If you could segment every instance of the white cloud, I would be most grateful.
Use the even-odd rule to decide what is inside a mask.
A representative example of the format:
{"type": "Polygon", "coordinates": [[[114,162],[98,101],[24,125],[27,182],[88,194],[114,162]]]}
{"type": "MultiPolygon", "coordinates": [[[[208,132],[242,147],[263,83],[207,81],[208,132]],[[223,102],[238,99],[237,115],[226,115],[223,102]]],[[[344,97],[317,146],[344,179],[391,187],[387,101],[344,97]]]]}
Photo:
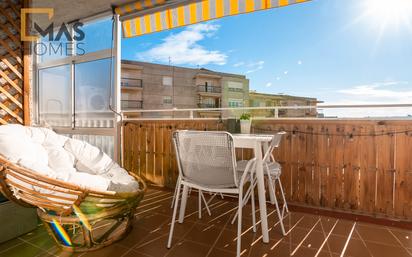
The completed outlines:
{"type": "Polygon", "coordinates": [[[300,60],[298,60],[297,64],[300,65],[302,65],[304,63],[300,60]]]}
{"type": "MultiPolygon", "coordinates": [[[[357,85],[340,90],[334,92],[338,94],[339,100],[337,101],[326,101],[325,104],[340,105],[356,105],[379,104],[387,104],[412,103],[412,90],[404,86],[410,84],[405,81],[388,81],[384,82],[377,82],[369,84],[357,85]]],[[[409,108],[348,108],[346,109],[325,109],[324,113],[329,116],[348,117],[370,117],[375,116],[379,117],[396,116],[404,116],[412,114],[412,110],[409,108]]]]}
{"type": "Polygon", "coordinates": [[[235,67],[239,67],[245,65],[245,63],[243,62],[240,62],[236,63],[232,66],[235,67]]]}
{"type": "Polygon", "coordinates": [[[246,71],[247,74],[255,72],[260,70],[263,69],[264,65],[265,62],[261,60],[262,61],[252,62],[247,64],[247,67],[250,69],[246,71]]]}
{"type": "Polygon", "coordinates": [[[282,79],[280,77],[276,77],[276,80],[280,81],[278,80],[282,79]]]}
{"type": "Polygon", "coordinates": [[[366,100],[373,101],[378,100],[388,102],[412,102],[412,90],[407,90],[393,89],[383,88],[390,86],[394,87],[403,85],[408,84],[408,82],[402,81],[389,81],[385,82],[378,82],[370,84],[360,85],[355,86],[347,89],[340,90],[337,92],[359,98],[365,98],[362,100],[366,100]]]}
{"type": "Polygon", "coordinates": [[[159,62],[168,63],[170,58],[173,64],[178,64],[200,65],[213,64],[222,65],[226,64],[227,55],[217,50],[210,50],[199,44],[199,42],[214,35],[220,26],[212,23],[206,23],[202,24],[198,24],[187,27],[186,29],[176,34],[172,34],[163,39],[163,42],[142,53],[137,54],[138,59],[151,62],[157,61],[159,62]]]}
{"type": "Polygon", "coordinates": [[[266,82],[266,87],[271,87],[272,85],[271,81],[270,83],[269,81],[267,84],[266,82]]]}
{"type": "Polygon", "coordinates": [[[288,73],[288,71],[284,71],[284,74],[287,75],[288,73]]]}

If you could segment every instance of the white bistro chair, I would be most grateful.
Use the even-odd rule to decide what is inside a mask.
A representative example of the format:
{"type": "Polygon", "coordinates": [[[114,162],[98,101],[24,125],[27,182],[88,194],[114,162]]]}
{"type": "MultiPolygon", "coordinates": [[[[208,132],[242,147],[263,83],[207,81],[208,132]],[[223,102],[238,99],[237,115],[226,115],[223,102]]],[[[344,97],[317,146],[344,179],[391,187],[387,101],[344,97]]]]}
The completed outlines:
{"type": "MultiPolygon", "coordinates": [[[[237,256],[240,256],[241,245],[242,221],[242,208],[244,204],[245,197],[243,191],[243,185],[251,180],[254,161],[247,162],[242,172],[237,172],[236,161],[233,139],[230,133],[221,132],[189,131],[178,131],[174,133],[173,138],[176,151],[178,166],[180,175],[176,185],[177,191],[174,205],[173,214],[169,237],[167,247],[171,248],[172,239],[180,197],[181,186],[183,189],[178,222],[182,223],[184,219],[187,199],[189,189],[195,189],[205,192],[229,194],[234,194],[238,195],[239,210],[237,214],[238,219],[237,238],[237,256]]],[[[252,216],[255,232],[255,209],[254,200],[252,195],[252,216]]]]}
{"type": "MultiPolygon", "coordinates": [[[[283,220],[285,212],[289,212],[284,192],[280,178],[281,174],[281,165],[277,162],[275,160],[272,153],[275,148],[279,147],[282,137],[287,132],[277,132],[273,137],[270,143],[265,151],[262,159],[263,163],[264,174],[267,179],[268,187],[269,191],[269,195],[271,203],[275,205],[280,223],[281,229],[284,236],[286,234],[284,229],[283,220]],[[281,212],[276,196],[276,183],[278,183],[279,187],[280,194],[282,198],[283,203],[281,212]]],[[[254,195],[254,189],[256,185],[256,180],[253,181],[253,187],[249,188],[245,195],[245,202],[247,202],[249,198],[254,195]]],[[[242,160],[237,162],[237,166],[238,172],[242,172],[247,165],[250,161],[246,160],[242,160]]],[[[236,215],[232,221],[232,225],[236,219],[236,215]]]]}

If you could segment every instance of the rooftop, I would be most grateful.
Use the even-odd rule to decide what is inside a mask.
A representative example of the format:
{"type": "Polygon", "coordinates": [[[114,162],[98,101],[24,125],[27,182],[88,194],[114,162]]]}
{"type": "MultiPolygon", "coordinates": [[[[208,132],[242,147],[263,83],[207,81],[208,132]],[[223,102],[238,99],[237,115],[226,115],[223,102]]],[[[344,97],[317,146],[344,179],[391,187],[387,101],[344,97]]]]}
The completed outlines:
{"type": "Polygon", "coordinates": [[[276,99],[298,99],[302,100],[315,101],[318,103],[322,103],[324,101],[319,101],[315,98],[307,97],[296,96],[284,94],[272,94],[256,92],[255,90],[251,90],[249,93],[250,96],[263,97],[268,98],[266,97],[270,97],[276,99]]]}
{"type": "Polygon", "coordinates": [[[220,72],[211,70],[204,68],[191,68],[179,66],[154,63],[138,61],[130,60],[122,60],[122,64],[135,65],[158,67],[168,68],[172,67],[183,70],[195,72],[202,74],[218,75],[224,77],[235,77],[243,79],[247,79],[245,75],[229,73],[220,72]]]}

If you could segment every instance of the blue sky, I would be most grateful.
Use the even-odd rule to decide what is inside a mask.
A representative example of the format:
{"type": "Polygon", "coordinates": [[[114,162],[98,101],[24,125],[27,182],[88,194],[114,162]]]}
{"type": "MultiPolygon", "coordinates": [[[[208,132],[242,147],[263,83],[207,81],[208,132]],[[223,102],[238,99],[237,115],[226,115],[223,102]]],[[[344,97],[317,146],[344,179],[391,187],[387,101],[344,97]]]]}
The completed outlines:
{"type": "MultiPolygon", "coordinates": [[[[412,9],[399,8],[393,11],[395,15],[385,13],[369,3],[376,1],[381,2],[385,0],[315,0],[308,3],[220,19],[215,21],[129,39],[122,39],[122,59],[167,63],[170,55],[172,64],[187,67],[205,67],[213,70],[247,75],[250,80],[250,89],[270,93],[282,93],[315,97],[327,103],[343,104],[362,103],[389,103],[412,102],[412,18],[400,19],[401,16],[412,17],[412,9]]],[[[412,0],[393,0],[403,2],[412,0]]]]}

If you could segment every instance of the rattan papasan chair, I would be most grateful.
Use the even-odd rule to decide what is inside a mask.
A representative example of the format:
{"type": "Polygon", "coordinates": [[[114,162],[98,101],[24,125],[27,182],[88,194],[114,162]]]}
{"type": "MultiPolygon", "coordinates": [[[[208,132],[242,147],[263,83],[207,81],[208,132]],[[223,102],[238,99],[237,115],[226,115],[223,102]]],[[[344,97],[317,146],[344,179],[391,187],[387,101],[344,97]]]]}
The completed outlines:
{"type": "Polygon", "coordinates": [[[98,249],[123,238],[130,230],[137,206],[142,199],[146,188],[144,181],[139,177],[124,170],[99,149],[84,142],[59,135],[48,129],[44,128],[27,127],[19,125],[2,125],[0,129],[0,192],[10,200],[27,207],[36,207],[39,216],[50,234],[59,245],[65,250],[78,252],[98,249]]]}

